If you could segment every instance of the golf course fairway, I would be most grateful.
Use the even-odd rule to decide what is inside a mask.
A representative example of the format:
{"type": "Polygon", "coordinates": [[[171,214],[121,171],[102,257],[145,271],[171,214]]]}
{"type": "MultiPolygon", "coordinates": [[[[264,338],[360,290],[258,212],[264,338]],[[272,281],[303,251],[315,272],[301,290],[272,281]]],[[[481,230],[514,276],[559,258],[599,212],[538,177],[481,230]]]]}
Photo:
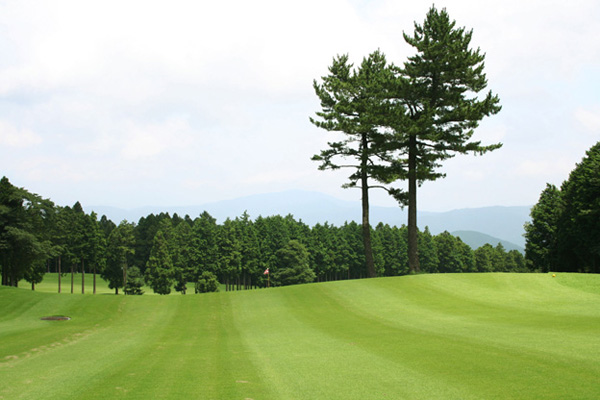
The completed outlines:
{"type": "Polygon", "coordinates": [[[41,293],[25,289],[0,287],[0,399],[378,399],[600,399],[600,275],[558,274],[554,277],[550,274],[466,274],[424,275],[322,283],[248,291],[163,296],[147,295],[140,296],[41,293]],[[40,320],[47,316],[69,316],[71,320],[40,320]]]}

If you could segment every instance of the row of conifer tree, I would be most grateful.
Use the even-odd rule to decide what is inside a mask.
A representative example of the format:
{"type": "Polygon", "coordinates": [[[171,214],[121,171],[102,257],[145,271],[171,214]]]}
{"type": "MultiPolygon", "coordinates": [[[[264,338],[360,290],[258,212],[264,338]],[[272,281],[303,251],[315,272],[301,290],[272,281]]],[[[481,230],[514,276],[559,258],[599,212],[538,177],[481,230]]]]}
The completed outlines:
{"type": "MultiPolygon", "coordinates": [[[[80,272],[84,290],[86,274],[93,277],[87,287],[93,287],[97,273],[116,291],[140,281],[159,293],[168,293],[173,289],[184,293],[189,284],[208,277],[202,273],[209,273],[229,289],[237,289],[367,277],[361,226],[351,221],[339,227],[326,223],[310,226],[290,215],[251,218],[247,213],[220,223],[206,211],[194,219],[165,213],[143,217],[136,223],[125,221],[116,224],[105,216],[99,217],[94,213],[86,213],[78,202],[71,207],[61,207],[23,188],[14,187],[5,176],[0,183],[0,265],[2,269],[2,284],[14,286],[24,279],[34,285],[41,282],[46,272],[60,272],[61,276],[80,272]]],[[[515,250],[507,251],[501,246],[486,245],[474,250],[447,231],[434,236],[426,228],[418,233],[422,273],[513,271],[527,271],[523,255],[515,250]]],[[[380,223],[373,228],[373,247],[377,276],[395,276],[408,274],[407,229],[380,223]]]]}

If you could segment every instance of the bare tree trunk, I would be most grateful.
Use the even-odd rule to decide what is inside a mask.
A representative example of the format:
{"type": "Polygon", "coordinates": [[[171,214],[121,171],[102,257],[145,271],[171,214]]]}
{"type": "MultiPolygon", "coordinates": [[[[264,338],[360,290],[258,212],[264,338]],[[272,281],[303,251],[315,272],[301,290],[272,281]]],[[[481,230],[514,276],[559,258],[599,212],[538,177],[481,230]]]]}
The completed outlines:
{"type": "Polygon", "coordinates": [[[126,294],[125,290],[127,278],[127,264],[125,263],[123,263],[123,293],[126,294]]]}
{"type": "Polygon", "coordinates": [[[58,261],[58,293],[61,293],[61,260],[61,256],[59,256],[58,261]]]}
{"type": "MultiPolygon", "coordinates": [[[[362,228],[365,257],[367,271],[367,275],[369,278],[376,277],[376,273],[374,265],[374,259],[372,249],[371,232],[370,228],[369,213],[368,179],[367,170],[367,164],[368,160],[366,158],[361,161],[361,171],[362,207],[362,228]]],[[[363,151],[365,154],[367,151],[368,144],[366,135],[363,135],[362,141],[363,151]]]]}
{"type": "Polygon", "coordinates": [[[415,136],[411,135],[409,139],[409,169],[408,178],[409,182],[408,217],[408,252],[409,266],[411,273],[419,273],[420,271],[418,252],[418,239],[417,216],[417,187],[416,164],[416,157],[417,145],[415,136]]]}
{"type": "Polygon", "coordinates": [[[2,271],[1,284],[4,286],[8,286],[8,270],[6,266],[7,264],[7,258],[5,254],[3,257],[3,262],[4,268],[3,266],[2,271]]]}

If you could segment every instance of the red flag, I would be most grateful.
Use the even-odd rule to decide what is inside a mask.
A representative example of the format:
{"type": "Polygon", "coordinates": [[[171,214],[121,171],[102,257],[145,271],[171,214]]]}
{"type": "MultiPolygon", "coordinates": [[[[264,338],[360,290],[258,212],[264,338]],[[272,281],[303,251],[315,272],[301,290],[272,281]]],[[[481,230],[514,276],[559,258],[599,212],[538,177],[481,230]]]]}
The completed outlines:
{"type": "Polygon", "coordinates": [[[268,276],[269,272],[269,269],[267,268],[264,272],[263,274],[267,274],[268,276]]]}

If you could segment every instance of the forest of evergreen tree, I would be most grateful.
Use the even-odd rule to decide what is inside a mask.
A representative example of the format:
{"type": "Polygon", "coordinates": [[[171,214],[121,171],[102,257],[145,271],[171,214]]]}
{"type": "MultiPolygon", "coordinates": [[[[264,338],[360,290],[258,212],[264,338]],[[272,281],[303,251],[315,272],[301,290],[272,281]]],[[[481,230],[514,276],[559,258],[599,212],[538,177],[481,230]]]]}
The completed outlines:
{"type": "MultiPolygon", "coordinates": [[[[186,282],[197,282],[205,272],[210,272],[229,290],[271,286],[308,282],[366,278],[367,274],[361,226],[352,220],[338,227],[325,222],[310,226],[290,215],[259,216],[253,219],[247,214],[219,223],[207,211],[195,218],[165,213],[143,217],[136,223],[125,221],[116,224],[105,216],[99,217],[94,213],[86,214],[79,202],[70,207],[57,206],[49,200],[12,185],[5,176],[0,183],[0,266],[2,270],[2,284],[15,286],[22,278],[34,285],[41,282],[46,272],[65,274],[81,273],[82,283],[86,273],[100,274],[117,293],[127,281],[141,278],[158,293],[169,293],[172,289],[185,292],[186,282]]],[[[528,272],[522,254],[516,250],[506,251],[501,244],[494,247],[489,244],[474,250],[447,231],[433,236],[427,227],[418,233],[422,273],[482,272],[502,271],[509,272],[528,272]]],[[[396,276],[409,274],[407,247],[407,228],[380,223],[373,228],[372,237],[377,276],[396,276]]]]}

